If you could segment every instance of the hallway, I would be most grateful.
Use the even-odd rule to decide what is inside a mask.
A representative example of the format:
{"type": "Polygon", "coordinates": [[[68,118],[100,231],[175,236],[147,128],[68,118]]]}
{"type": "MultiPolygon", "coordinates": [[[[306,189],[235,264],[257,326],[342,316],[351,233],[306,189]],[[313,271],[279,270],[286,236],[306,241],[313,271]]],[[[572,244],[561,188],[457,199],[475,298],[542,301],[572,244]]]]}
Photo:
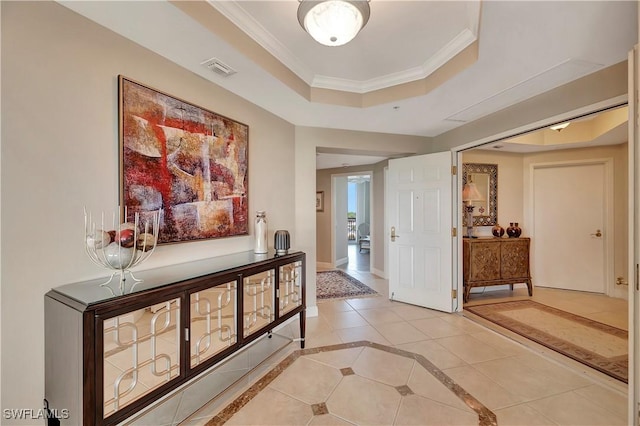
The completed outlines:
{"type": "Polygon", "coordinates": [[[348,263],[339,266],[338,269],[341,269],[348,273],[353,271],[358,272],[370,272],[370,249],[365,249],[359,250],[357,243],[352,243],[348,245],[348,263]]]}

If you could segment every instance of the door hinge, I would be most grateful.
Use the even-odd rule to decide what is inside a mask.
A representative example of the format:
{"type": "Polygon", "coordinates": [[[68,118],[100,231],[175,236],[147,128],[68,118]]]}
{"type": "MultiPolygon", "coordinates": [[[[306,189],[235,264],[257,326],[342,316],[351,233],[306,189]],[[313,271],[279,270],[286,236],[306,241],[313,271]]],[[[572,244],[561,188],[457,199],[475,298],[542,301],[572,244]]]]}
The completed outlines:
{"type": "Polygon", "coordinates": [[[640,290],[640,279],[639,264],[636,264],[635,283],[636,290],[640,290]]]}
{"type": "Polygon", "coordinates": [[[452,292],[452,297],[453,299],[457,299],[457,289],[453,289],[452,292]]]}
{"type": "Polygon", "coordinates": [[[188,342],[190,338],[189,333],[189,328],[185,328],[185,341],[187,341],[188,342]]]}
{"type": "Polygon", "coordinates": [[[456,237],[457,235],[457,228],[453,227],[455,228],[452,228],[452,237],[456,237]]]}
{"type": "Polygon", "coordinates": [[[452,168],[452,175],[456,176],[457,174],[457,166],[453,165],[452,168]]]}

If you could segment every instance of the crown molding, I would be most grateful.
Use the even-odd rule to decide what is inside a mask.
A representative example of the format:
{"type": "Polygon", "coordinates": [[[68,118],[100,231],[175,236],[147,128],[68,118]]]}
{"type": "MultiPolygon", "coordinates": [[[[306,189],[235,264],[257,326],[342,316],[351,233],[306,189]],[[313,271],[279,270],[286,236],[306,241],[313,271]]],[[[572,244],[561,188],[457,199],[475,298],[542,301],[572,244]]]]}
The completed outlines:
{"type": "Polygon", "coordinates": [[[477,23],[479,15],[479,7],[469,14],[477,19],[469,19],[469,28],[464,29],[421,65],[401,71],[389,74],[364,81],[339,78],[313,74],[313,71],[306,66],[288,49],[247,12],[238,1],[221,1],[207,0],[208,4],[217,10],[299,77],[313,88],[334,90],[362,94],[403,84],[425,78],[430,75],[470,45],[477,40],[477,23]]]}
{"type": "Polygon", "coordinates": [[[291,51],[269,32],[244,9],[239,1],[221,1],[207,0],[208,4],[217,10],[230,21],[240,29],[304,81],[310,85],[314,78],[313,71],[302,63],[291,51]]]}

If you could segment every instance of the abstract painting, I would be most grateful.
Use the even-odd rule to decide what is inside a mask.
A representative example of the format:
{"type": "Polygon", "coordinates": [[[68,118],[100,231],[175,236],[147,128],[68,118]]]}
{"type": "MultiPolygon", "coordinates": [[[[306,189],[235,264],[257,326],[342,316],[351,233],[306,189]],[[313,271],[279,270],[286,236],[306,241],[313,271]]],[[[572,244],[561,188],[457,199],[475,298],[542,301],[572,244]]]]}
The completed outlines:
{"type": "Polygon", "coordinates": [[[143,223],[151,212],[162,209],[159,243],[168,243],[227,237],[248,234],[248,126],[123,77],[119,75],[120,140],[121,208],[127,207],[127,215],[132,217],[137,211],[143,223]]]}

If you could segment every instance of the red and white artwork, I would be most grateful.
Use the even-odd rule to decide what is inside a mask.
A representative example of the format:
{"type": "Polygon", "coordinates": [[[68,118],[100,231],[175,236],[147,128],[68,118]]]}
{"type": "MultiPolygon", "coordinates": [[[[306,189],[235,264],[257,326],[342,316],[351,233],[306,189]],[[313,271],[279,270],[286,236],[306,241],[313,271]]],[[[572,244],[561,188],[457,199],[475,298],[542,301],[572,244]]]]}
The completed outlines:
{"type": "Polygon", "coordinates": [[[120,98],[121,187],[121,205],[127,207],[128,214],[133,215],[137,212],[143,217],[161,208],[163,213],[160,224],[159,243],[166,243],[225,237],[248,234],[248,126],[119,76],[120,98]]]}

